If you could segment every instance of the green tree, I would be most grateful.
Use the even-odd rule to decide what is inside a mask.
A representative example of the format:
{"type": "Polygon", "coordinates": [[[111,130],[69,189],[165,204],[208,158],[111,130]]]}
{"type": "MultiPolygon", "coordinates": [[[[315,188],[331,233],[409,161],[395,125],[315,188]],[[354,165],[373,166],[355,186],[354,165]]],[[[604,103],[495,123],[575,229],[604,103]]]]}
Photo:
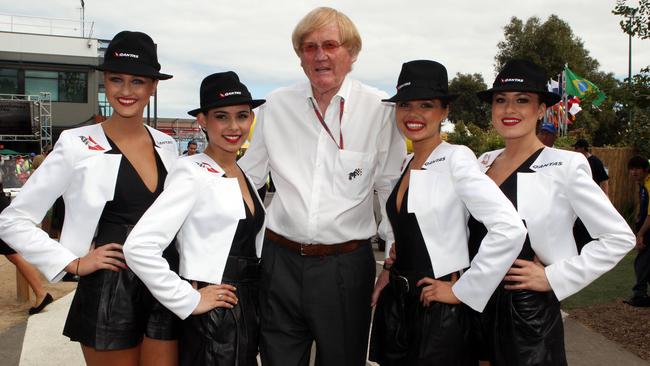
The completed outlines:
{"type": "Polygon", "coordinates": [[[560,74],[566,63],[577,74],[590,79],[599,67],[598,61],[590,56],[581,39],[575,36],[569,24],[555,15],[551,15],[544,23],[537,17],[531,17],[525,22],[516,17],[511,18],[510,23],[504,27],[504,40],[498,43],[498,51],[495,57],[496,62],[495,67],[498,72],[508,60],[515,58],[527,59],[541,66],[549,76],[560,74]]]}
{"type": "Polygon", "coordinates": [[[453,123],[460,121],[470,122],[484,129],[488,127],[490,123],[489,114],[489,106],[478,99],[476,93],[487,88],[482,76],[478,73],[468,74],[457,73],[455,77],[450,81],[449,88],[449,93],[460,95],[451,104],[451,108],[448,118],[453,123]]]}
{"type": "Polygon", "coordinates": [[[623,17],[619,24],[624,32],[632,36],[636,36],[642,39],[646,39],[650,38],[650,0],[638,0],[638,7],[633,7],[626,5],[626,0],[617,0],[616,5],[612,13],[623,17]]]}
{"type": "Polygon", "coordinates": [[[492,127],[484,129],[472,123],[466,123],[461,120],[456,122],[454,127],[454,131],[447,135],[447,140],[449,143],[463,145],[468,147],[478,156],[485,152],[501,148],[505,146],[503,138],[492,127]]]}

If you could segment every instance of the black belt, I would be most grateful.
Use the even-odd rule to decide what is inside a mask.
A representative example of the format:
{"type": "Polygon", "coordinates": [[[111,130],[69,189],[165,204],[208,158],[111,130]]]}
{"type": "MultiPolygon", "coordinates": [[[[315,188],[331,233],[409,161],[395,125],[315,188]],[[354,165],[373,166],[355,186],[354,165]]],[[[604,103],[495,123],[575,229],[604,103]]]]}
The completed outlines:
{"type": "Polygon", "coordinates": [[[116,242],[114,243],[123,244],[131,231],[134,227],[134,225],[124,224],[118,224],[102,221],[98,222],[98,229],[97,234],[95,238],[95,248],[106,244],[116,242]]]}
{"type": "MultiPolygon", "coordinates": [[[[261,269],[260,259],[255,257],[228,256],[222,279],[222,283],[242,283],[259,281],[261,269]]],[[[201,281],[197,281],[197,286],[199,289],[211,285],[211,283],[201,281]]]]}
{"type": "MultiPolygon", "coordinates": [[[[406,294],[414,292],[418,289],[417,282],[425,277],[435,278],[432,273],[422,272],[400,271],[393,267],[389,273],[389,284],[397,294],[406,294]]],[[[441,281],[450,282],[452,279],[452,273],[437,279],[441,281]]],[[[458,275],[458,272],[453,272],[458,275]]]]}

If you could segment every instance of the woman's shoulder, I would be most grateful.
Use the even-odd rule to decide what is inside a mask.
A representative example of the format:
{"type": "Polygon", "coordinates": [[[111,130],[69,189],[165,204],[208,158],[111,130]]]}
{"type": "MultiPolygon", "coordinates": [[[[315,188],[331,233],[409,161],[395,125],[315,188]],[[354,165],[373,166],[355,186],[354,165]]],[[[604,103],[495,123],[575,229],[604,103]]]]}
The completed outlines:
{"type": "Polygon", "coordinates": [[[156,146],[163,148],[168,149],[175,151],[178,151],[176,141],[170,136],[165,133],[147,125],[145,125],[150,132],[156,146]]]}

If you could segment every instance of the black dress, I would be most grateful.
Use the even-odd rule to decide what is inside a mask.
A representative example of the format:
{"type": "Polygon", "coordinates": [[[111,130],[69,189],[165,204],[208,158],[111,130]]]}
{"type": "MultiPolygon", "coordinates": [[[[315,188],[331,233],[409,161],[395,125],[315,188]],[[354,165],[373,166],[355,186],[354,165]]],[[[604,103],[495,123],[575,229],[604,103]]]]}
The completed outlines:
{"type": "MultiPolygon", "coordinates": [[[[383,366],[388,365],[420,366],[425,365],[475,365],[469,353],[471,322],[468,309],[464,304],[454,305],[434,302],[425,308],[420,301],[421,288],[415,286],[422,277],[435,278],[430,258],[415,215],[408,212],[408,187],[404,194],[399,212],[396,203],[399,186],[404,177],[404,173],[394,188],[386,203],[387,215],[392,226],[395,237],[397,258],[391,270],[389,283],[379,297],[374,316],[369,359],[383,366]]],[[[451,274],[438,279],[450,282],[451,274]]]]}
{"type": "MultiPolygon", "coordinates": [[[[256,253],[256,236],[263,226],[265,214],[261,204],[257,198],[254,190],[246,178],[247,187],[253,199],[255,214],[251,213],[248,205],[244,202],[246,217],[239,221],[232,243],[221,283],[235,285],[238,302],[232,309],[218,307],[201,315],[191,315],[183,321],[179,343],[180,366],[189,366],[211,365],[218,366],[257,366],[256,358],[258,351],[260,326],[259,319],[259,291],[260,263],[256,253]]],[[[206,287],[208,283],[198,282],[198,288],[206,287]]]]}
{"type": "MultiPolygon", "coordinates": [[[[539,292],[528,290],[505,290],[505,280],[495,291],[482,314],[474,311],[474,345],[473,350],[477,350],[479,359],[490,361],[493,366],[508,366],[512,365],[533,366],[555,366],[567,364],[564,346],[564,334],[559,302],[552,291],[546,292],[539,292]]],[[[501,190],[510,201],[517,207],[517,173],[536,173],[529,168],[544,148],[535,152],[500,185],[501,190]]],[[[471,258],[477,253],[481,242],[488,230],[471,216],[468,225],[470,229],[469,245],[471,258]]],[[[535,255],[527,235],[520,255],[517,258],[532,261],[535,255]]]]}
{"type": "MultiPolygon", "coordinates": [[[[150,338],[161,340],[176,340],[178,331],[178,318],[156,300],[137,276],[129,269],[120,269],[120,271],[100,270],[80,278],[64,328],[63,334],[84,345],[99,350],[110,350],[127,349],[137,346],[145,335],[150,338]]],[[[158,176],[156,189],[151,193],[127,158],[122,156],[118,172],[113,200],[106,203],[98,224],[97,233],[94,242],[96,247],[111,243],[123,244],[132,228],[162,191],[167,172],[158,154],[154,152],[158,176]]],[[[172,269],[178,271],[178,253],[172,243],[164,254],[172,269]]],[[[106,154],[122,154],[116,144],[106,137],[112,148],[106,154]]]]}

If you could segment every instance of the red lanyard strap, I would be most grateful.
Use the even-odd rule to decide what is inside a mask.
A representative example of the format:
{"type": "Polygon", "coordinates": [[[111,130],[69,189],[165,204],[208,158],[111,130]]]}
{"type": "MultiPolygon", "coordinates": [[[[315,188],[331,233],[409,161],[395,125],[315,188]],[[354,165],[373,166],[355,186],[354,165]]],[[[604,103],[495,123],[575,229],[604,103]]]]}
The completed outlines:
{"type": "Polygon", "coordinates": [[[335,139],[329,128],[325,122],[323,117],[316,106],[311,98],[310,98],[314,111],[318,119],[322,126],[340,150],[344,149],[344,145],[342,133],[342,118],[344,111],[344,99],[340,98],[340,105],[339,126],[340,124],[339,133],[339,143],[337,144],[335,139]]]}

